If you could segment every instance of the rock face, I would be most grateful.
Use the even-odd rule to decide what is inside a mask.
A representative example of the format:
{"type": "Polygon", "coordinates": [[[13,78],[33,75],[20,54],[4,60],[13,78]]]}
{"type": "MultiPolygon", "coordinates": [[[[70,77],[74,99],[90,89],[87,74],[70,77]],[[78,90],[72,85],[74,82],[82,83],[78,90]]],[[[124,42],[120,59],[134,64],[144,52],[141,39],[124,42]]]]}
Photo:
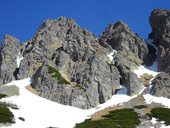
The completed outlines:
{"type": "Polygon", "coordinates": [[[165,73],[161,73],[158,75],[157,76],[153,81],[152,83],[153,85],[153,91],[154,95],[159,96],[163,96],[169,98],[170,98],[170,75],[165,73]]]}
{"type": "MultiPolygon", "coordinates": [[[[148,53],[148,48],[144,41],[138,37],[132,32],[129,30],[125,24],[121,22],[120,25],[121,31],[125,32],[128,31],[127,37],[121,36],[119,42],[121,46],[120,48],[115,48],[119,52],[112,52],[114,47],[106,41],[105,44],[101,45],[93,34],[84,29],[80,28],[72,19],[67,19],[62,17],[57,20],[48,20],[41,26],[36,35],[33,39],[31,43],[27,43],[25,46],[23,53],[25,59],[22,63],[20,69],[21,74],[19,74],[21,78],[26,76],[21,76],[23,71],[29,71],[28,66],[28,61],[32,70],[36,72],[30,72],[33,74],[32,81],[32,85],[39,93],[39,95],[46,98],[63,104],[70,105],[85,109],[94,107],[100,104],[105,102],[112,97],[112,96],[116,91],[117,87],[122,84],[126,86],[128,91],[128,95],[133,95],[139,92],[143,87],[143,86],[136,76],[131,70],[141,64],[145,57],[148,53]],[[121,41],[130,37],[128,36],[132,36],[132,40],[128,41],[134,46],[130,47],[132,45],[121,41]],[[125,54],[127,53],[133,57],[129,57],[125,54]],[[108,54],[114,55],[109,58],[108,54]],[[138,47],[135,43],[136,39],[137,40],[138,47]],[[51,69],[54,71],[49,71],[51,69]]],[[[104,40],[104,37],[109,34],[107,30],[99,40],[99,41],[104,40]]],[[[115,34],[111,34],[109,38],[114,38],[115,34]]]]}
{"type": "Polygon", "coordinates": [[[24,43],[20,46],[17,44],[18,40],[14,38],[7,36],[4,41],[1,52],[1,66],[3,71],[7,72],[4,76],[1,70],[2,82],[0,83],[6,83],[16,78],[21,79],[28,77],[32,77],[32,84],[31,86],[37,90],[39,95],[43,97],[62,104],[74,106],[85,109],[94,107],[109,100],[116,91],[120,85],[126,85],[129,95],[133,95],[139,92],[144,87],[132,71],[136,67],[143,62],[148,54],[148,48],[145,42],[130,30],[126,24],[122,22],[118,22],[115,24],[108,27],[98,40],[96,38],[93,34],[77,25],[73,19],[68,19],[64,17],[61,17],[56,20],[48,20],[42,24],[35,35],[31,40],[24,43]],[[24,57],[20,64],[19,68],[17,68],[16,59],[19,53],[24,57]],[[7,42],[12,42],[10,46],[5,49],[7,42]],[[5,59],[3,58],[4,54],[11,54],[5,59]],[[8,68],[4,68],[3,64],[4,60],[8,68]],[[9,53],[8,51],[13,51],[9,53]]]}
{"type": "Polygon", "coordinates": [[[161,9],[155,9],[151,14],[150,18],[150,22],[152,29],[152,33],[150,34],[150,38],[154,39],[154,43],[158,46],[158,70],[161,71],[165,72],[170,73],[170,11],[165,10],[161,9]]]}
{"type": "Polygon", "coordinates": [[[13,80],[15,80],[15,72],[17,68],[17,57],[20,51],[19,43],[18,39],[15,38],[11,36],[7,35],[5,35],[4,38],[1,49],[0,50],[0,85],[5,84],[13,80]]]}
{"type": "Polygon", "coordinates": [[[114,86],[120,85],[119,81],[119,73],[116,67],[112,65],[110,60],[106,53],[108,51],[101,46],[96,39],[91,33],[86,30],[81,28],[77,25],[75,23],[72,19],[67,19],[63,17],[61,19],[55,20],[50,21],[52,27],[48,28],[43,27],[44,30],[49,30],[49,35],[47,36],[52,36],[51,33],[58,34],[55,38],[59,41],[55,41],[52,47],[55,50],[51,50],[51,48],[47,48],[47,51],[53,51],[50,57],[46,57],[46,60],[51,60],[50,62],[56,70],[60,73],[63,78],[69,82],[69,84],[65,86],[57,80],[61,78],[51,78],[49,72],[47,72],[47,65],[43,64],[37,71],[33,77],[33,81],[32,86],[39,90],[39,95],[54,101],[61,102],[59,103],[75,106],[82,108],[90,108],[95,106],[106,101],[111,98],[115,91],[114,86]],[[49,90],[53,90],[52,92],[49,90]]]}
{"type": "MultiPolygon", "coordinates": [[[[28,77],[32,77],[32,82],[31,86],[36,89],[39,95],[50,100],[67,105],[75,106],[76,107],[86,109],[94,107],[109,100],[120,88],[122,85],[126,87],[129,95],[136,95],[144,86],[137,76],[133,71],[135,69],[141,64],[149,65],[156,59],[155,50],[152,45],[146,44],[146,42],[136,34],[130,30],[130,29],[126,24],[121,21],[119,21],[112,25],[109,25],[97,40],[93,34],[77,25],[73,19],[68,19],[64,17],[60,17],[59,19],[53,20],[48,20],[41,25],[38,30],[33,39],[23,43],[20,47],[18,40],[10,36],[5,36],[5,38],[0,53],[0,83],[1,85],[9,82],[15,79],[22,79],[28,77]],[[20,52],[23,59],[18,67],[16,60],[20,52]]],[[[169,58],[169,48],[167,47],[168,41],[159,44],[155,41],[158,40],[156,33],[157,29],[157,23],[153,22],[153,28],[152,36],[154,41],[159,47],[158,55],[159,69],[168,72],[169,58]]],[[[157,89],[159,85],[163,88],[169,87],[161,84],[167,84],[163,77],[167,75],[160,74],[161,81],[158,77],[154,79],[155,95],[164,95],[165,89],[158,94],[157,89]]],[[[151,17],[156,17],[154,12],[151,17]]],[[[168,97],[168,91],[165,96],[168,97]]],[[[169,29],[165,31],[166,33],[169,29]]]]}
{"type": "Polygon", "coordinates": [[[123,22],[121,21],[119,21],[114,24],[109,25],[109,27],[105,29],[105,30],[99,38],[99,41],[102,46],[107,47],[111,47],[117,51],[126,58],[132,62],[133,62],[138,65],[144,63],[148,58],[148,53],[149,55],[148,48],[148,47],[144,40],[138,36],[138,35],[131,31],[127,25],[123,22]]]}

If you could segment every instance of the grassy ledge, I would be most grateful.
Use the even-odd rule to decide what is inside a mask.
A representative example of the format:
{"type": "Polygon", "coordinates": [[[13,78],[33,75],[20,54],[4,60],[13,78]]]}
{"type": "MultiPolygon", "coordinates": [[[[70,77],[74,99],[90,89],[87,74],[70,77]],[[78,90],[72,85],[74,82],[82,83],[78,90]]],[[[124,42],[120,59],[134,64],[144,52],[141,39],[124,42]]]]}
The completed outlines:
{"type": "Polygon", "coordinates": [[[139,109],[147,108],[147,106],[145,105],[137,105],[139,106],[135,106],[132,108],[139,109]]]}
{"type": "Polygon", "coordinates": [[[69,82],[63,78],[59,71],[55,68],[51,66],[48,66],[48,71],[51,75],[53,77],[57,78],[59,82],[59,84],[70,84],[70,82],[69,82]]]}
{"type": "Polygon", "coordinates": [[[1,99],[7,96],[6,94],[0,94],[0,99],[1,99]]]}
{"type": "Polygon", "coordinates": [[[0,123],[5,123],[3,124],[8,123],[12,123],[14,118],[14,116],[11,111],[10,111],[6,105],[4,105],[0,104],[0,123]]]}
{"type": "Polygon", "coordinates": [[[170,125],[170,109],[168,108],[153,108],[151,111],[153,117],[157,118],[159,121],[165,121],[165,125],[170,125]]]}
{"type": "Polygon", "coordinates": [[[75,128],[134,128],[140,124],[140,119],[139,121],[138,113],[135,112],[134,109],[121,109],[117,110],[114,110],[112,111],[108,114],[104,116],[103,115],[104,119],[96,120],[92,120],[90,119],[86,120],[83,122],[79,124],[76,124],[75,128]]]}

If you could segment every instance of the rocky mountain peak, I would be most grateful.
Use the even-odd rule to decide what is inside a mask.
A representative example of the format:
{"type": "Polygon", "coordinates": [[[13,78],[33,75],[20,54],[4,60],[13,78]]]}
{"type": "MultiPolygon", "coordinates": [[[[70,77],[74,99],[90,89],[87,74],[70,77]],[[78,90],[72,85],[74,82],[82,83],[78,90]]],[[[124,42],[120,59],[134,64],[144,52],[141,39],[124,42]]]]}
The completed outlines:
{"type": "Polygon", "coordinates": [[[99,42],[103,47],[110,48],[110,47],[114,49],[120,53],[122,55],[137,64],[142,64],[142,63],[146,64],[151,62],[148,61],[149,50],[147,45],[145,41],[130,29],[127,24],[126,25],[123,21],[119,21],[114,24],[110,25],[109,26],[109,27],[105,29],[105,30],[99,38],[99,42]]]}
{"type": "Polygon", "coordinates": [[[167,47],[168,46],[169,48],[170,44],[168,38],[170,36],[168,36],[170,32],[170,11],[162,9],[154,9],[151,14],[149,18],[152,29],[151,37],[153,38],[155,43],[159,45],[160,44],[167,47]]]}
{"type": "Polygon", "coordinates": [[[19,48],[19,40],[16,38],[12,36],[5,34],[4,37],[1,48],[8,47],[12,47],[10,48],[15,47],[19,48]]]}
{"type": "Polygon", "coordinates": [[[154,42],[158,47],[158,69],[159,71],[163,71],[169,73],[170,73],[170,11],[162,9],[156,9],[154,10],[153,10],[150,17],[149,18],[152,29],[152,31],[150,35],[150,39],[151,37],[154,41],[154,42]]]}
{"type": "MultiPolygon", "coordinates": [[[[120,91],[122,86],[126,89],[126,94],[130,95],[134,95],[144,88],[144,84],[142,82],[134,72],[141,64],[150,65],[155,61],[156,51],[154,47],[148,44],[138,35],[129,28],[127,24],[122,21],[118,21],[114,24],[109,25],[100,36],[98,39],[90,32],[76,24],[76,23],[72,18],[61,17],[57,19],[49,19],[42,24],[32,39],[23,43],[20,47],[18,39],[8,35],[5,36],[0,52],[0,85],[4,84],[16,79],[21,79],[31,77],[32,81],[31,86],[36,90],[38,95],[53,101],[67,105],[74,106],[85,109],[94,107],[105,102],[115,94],[120,91]]],[[[169,13],[164,10],[154,10],[151,15],[150,20],[152,28],[152,37],[154,42],[158,42],[158,68],[160,71],[169,72],[169,39],[169,13]],[[156,18],[160,19],[162,16],[162,23],[155,21],[156,18]]],[[[163,83],[158,80],[156,80],[155,87],[163,83]]],[[[157,79],[161,78],[164,79],[164,77],[157,77],[157,79]]],[[[169,75],[163,75],[167,77],[169,75]]]]}
{"type": "Polygon", "coordinates": [[[13,80],[15,80],[15,71],[17,67],[17,56],[18,56],[20,51],[20,47],[19,40],[16,38],[9,35],[5,35],[4,37],[0,51],[0,84],[5,84],[13,80]]]}

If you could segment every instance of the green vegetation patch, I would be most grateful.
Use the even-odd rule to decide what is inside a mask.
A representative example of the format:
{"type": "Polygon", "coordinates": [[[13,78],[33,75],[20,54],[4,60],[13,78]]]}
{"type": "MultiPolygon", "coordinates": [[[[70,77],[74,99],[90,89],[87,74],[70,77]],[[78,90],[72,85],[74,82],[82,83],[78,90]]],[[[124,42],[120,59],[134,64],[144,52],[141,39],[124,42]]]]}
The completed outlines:
{"type": "Polygon", "coordinates": [[[6,94],[0,94],[0,99],[1,99],[7,96],[6,94]]]}
{"type": "Polygon", "coordinates": [[[70,82],[69,82],[63,78],[59,71],[55,68],[51,66],[48,66],[48,71],[52,76],[53,77],[57,78],[59,82],[59,84],[70,84],[70,82]]]}
{"type": "Polygon", "coordinates": [[[97,120],[93,121],[89,119],[84,121],[83,123],[77,124],[76,124],[75,128],[134,128],[140,124],[140,119],[139,121],[138,113],[135,112],[134,109],[122,109],[118,110],[114,110],[112,111],[108,114],[104,116],[103,115],[104,119],[97,120]]]}
{"type": "Polygon", "coordinates": [[[165,125],[170,125],[170,109],[168,108],[153,108],[151,111],[153,117],[157,118],[159,121],[165,121],[165,125]]]}
{"type": "Polygon", "coordinates": [[[0,123],[12,123],[13,121],[14,116],[11,111],[10,111],[6,105],[4,105],[0,104],[0,123]]]}
{"type": "Polygon", "coordinates": [[[147,106],[145,105],[137,105],[139,106],[134,106],[134,108],[139,109],[147,108],[147,106]]]}

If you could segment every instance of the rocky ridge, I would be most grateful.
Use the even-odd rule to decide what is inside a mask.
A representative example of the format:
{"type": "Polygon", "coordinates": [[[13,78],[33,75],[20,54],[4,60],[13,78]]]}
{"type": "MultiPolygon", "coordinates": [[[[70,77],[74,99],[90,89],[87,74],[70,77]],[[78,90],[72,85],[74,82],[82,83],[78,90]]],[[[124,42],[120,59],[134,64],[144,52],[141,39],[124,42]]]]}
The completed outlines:
{"type": "MultiPolygon", "coordinates": [[[[155,61],[156,51],[154,47],[146,43],[143,39],[133,32],[124,22],[120,21],[117,22],[108,26],[98,39],[89,31],[78,26],[73,19],[69,19],[64,17],[61,17],[55,20],[47,20],[41,25],[33,38],[29,41],[25,42],[20,46],[18,39],[17,39],[8,35],[5,36],[0,52],[0,85],[5,84],[15,79],[22,79],[28,77],[32,78],[32,86],[40,96],[56,102],[85,109],[91,108],[105,102],[109,99],[119,90],[121,85],[126,86],[128,95],[134,95],[143,89],[144,85],[138,77],[133,71],[135,69],[140,65],[150,65],[155,61]],[[16,61],[20,54],[23,58],[19,64],[19,68],[16,61]]],[[[158,48],[158,53],[157,57],[158,63],[158,70],[167,73],[161,73],[152,81],[154,93],[156,96],[162,95],[169,98],[169,63],[169,33],[169,11],[158,9],[153,11],[150,17],[150,21],[152,29],[150,36],[154,41],[158,48]],[[160,32],[156,29],[160,27],[160,32]],[[162,91],[159,91],[159,87],[161,87],[162,91]],[[154,19],[160,19],[160,21],[154,19]]]]}

